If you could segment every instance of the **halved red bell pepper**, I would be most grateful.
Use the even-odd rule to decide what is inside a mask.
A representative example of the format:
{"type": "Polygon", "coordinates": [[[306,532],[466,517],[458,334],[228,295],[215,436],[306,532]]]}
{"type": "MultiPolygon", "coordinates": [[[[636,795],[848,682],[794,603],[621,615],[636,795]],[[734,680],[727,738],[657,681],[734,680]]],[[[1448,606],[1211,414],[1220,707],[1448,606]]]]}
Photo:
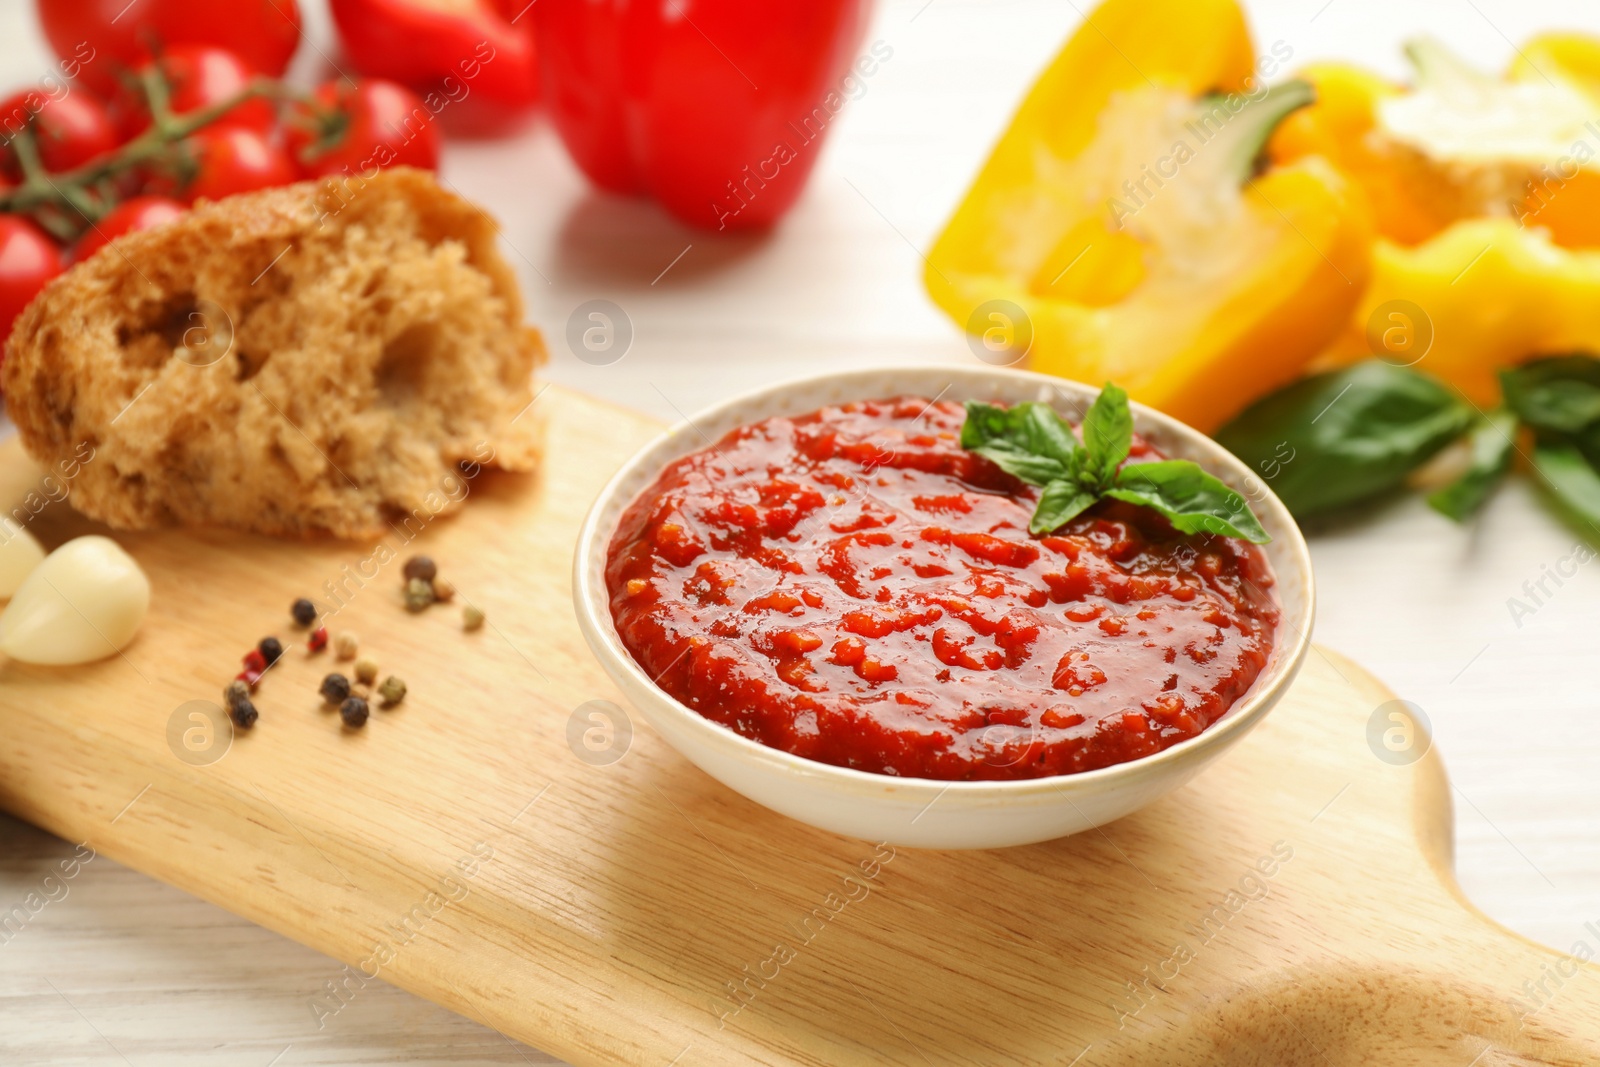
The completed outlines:
{"type": "Polygon", "coordinates": [[[537,100],[539,89],[538,64],[527,6],[513,12],[511,0],[331,0],[332,13],[346,52],[361,74],[398,81],[424,95],[439,94],[432,109],[452,125],[461,125],[462,112],[470,114],[469,125],[483,126],[525,110],[537,100]]]}
{"type": "Polygon", "coordinates": [[[714,230],[769,226],[785,213],[798,197],[841,107],[893,52],[881,42],[859,58],[856,52],[870,12],[871,0],[665,0],[650,4],[618,0],[539,0],[534,9],[546,100],[556,127],[576,163],[597,185],[614,192],[653,196],[672,214],[690,224],[714,230]]]}

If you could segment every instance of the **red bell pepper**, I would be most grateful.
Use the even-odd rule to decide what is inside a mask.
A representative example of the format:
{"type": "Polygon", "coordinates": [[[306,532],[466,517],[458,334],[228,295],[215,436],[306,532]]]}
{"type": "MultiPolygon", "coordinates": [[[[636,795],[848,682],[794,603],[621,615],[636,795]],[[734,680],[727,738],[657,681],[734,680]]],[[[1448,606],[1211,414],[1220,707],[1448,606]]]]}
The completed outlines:
{"type": "Polygon", "coordinates": [[[687,223],[714,230],[768,226],[784,214],[799,196],[840,107],[893,51],[882,43],[858,58],[856,53],[870,13],[871,0],[574,0],[538,0],[533,8],[547,104],[555,126],[579,167],[598,185],[613,192],[651,196],[687,223]]]}
{"type": "Polygon", "coordinates": [[[464,112],[470,115],[467,125],[482,126],[488,114],[503,119],[527,110],[537,99],[539,90],[538,65],[526,0],[520,6],[509,0],[331,0],[331,11],[346,52],[362,74],[398,82],[431,99],[429,109],[457,127],[464,112]]]}

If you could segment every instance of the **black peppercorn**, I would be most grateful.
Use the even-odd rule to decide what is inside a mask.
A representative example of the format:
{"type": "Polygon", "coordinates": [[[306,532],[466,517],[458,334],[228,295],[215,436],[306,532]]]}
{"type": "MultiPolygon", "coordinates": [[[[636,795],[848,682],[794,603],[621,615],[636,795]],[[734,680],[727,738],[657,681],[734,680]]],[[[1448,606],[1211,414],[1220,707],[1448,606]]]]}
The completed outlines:
{"type": "Polygon", "coordinates": [[[291,614],[296,624],[303,628],[310,627],[317,617],[317,611],[313,602],[305,597],[295,600],[291,608],[291,614]]]}
{"type": "Polygon", "coordinates": [[[281,656],[283,652],[283,647],[280,641],[275,637],[269,636],[260,641],[258,648],[267,666],[274,664],[281,656]]]}
{"type": "Polygon", "coordinates": [[[354,728],[359,728],[366,722],[369,714],[368,701],[358,696],[350,696],[340,705],[339,713],[345,725],[354,728]]]}
{"type": "Polygon", "coordinates": [[[337,673],[330,673],[324,679],[320,687],[320,693],[328,704],[341,704],[350,694],[350,682],[344,675],[337,673]]]}
{"type": "Polygon", "coordinates": [[[232,702],[230,706],[230,715],[236,726],[246,729],[251,728],[258,718],[258,713],[252,702],[247,697],[232,702]]]}
{"type": "Polygon", "coordinates": [[[415,556],[406,562],[403,569],[404,578],[408,581],[413,580],[419,580],[431,583],[437,574],[437,567],[430,557],[424,556],[415,556]]]}

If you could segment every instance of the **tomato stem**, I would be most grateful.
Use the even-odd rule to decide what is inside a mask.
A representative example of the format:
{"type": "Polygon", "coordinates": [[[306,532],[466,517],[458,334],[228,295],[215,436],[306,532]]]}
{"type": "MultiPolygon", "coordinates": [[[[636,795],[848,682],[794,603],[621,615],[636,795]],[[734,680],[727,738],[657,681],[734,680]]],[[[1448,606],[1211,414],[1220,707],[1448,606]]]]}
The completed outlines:
{"type": "Polygon", "coordinates": [[[212,105],[182,114],[174,114],[170,105],[170,85],[156,64],[140,73],[139,86],[146,100],[152,122],[146,130],[116,150],[67,171],[52,175],[42,165],[30,126],[13,137],[14,149],[24,180],[0,196],[0,213],[26,214],[61,240],[70,241],[100,220],[118,201],[114,178],[136,168],[154,163],[184,175],[184,185],[193,177],[194,161],[182,142],[252,99],[295,100],[319,113],[326,110],[310,97],[272,78],[256,77],[236,95],[212,105]]]}

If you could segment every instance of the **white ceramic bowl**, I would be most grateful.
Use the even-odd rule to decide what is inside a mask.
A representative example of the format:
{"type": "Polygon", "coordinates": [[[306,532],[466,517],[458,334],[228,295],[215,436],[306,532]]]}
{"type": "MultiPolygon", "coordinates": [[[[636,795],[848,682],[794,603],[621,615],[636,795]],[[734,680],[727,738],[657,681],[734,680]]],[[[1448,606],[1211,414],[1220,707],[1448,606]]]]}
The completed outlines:
{"type": "Polygon", "coordinates": [[[740,426],[773,416],[803,414],[833,403],[907,395],[1008,402],[1049,400],[1075,421],[1098,391],[1081,384],[1023,371],[929,367],[857,371],[783,383],[722,403],[665,432],[623,466],[600,493],[582,528],[575,556],[574,596],[580,627],[594,654],[634,707],[669,743],[709,775],[759,804],[827,831],[901,846],[958,849],[1012,846],[1074,834],[1124,816],[1184,784],[1261,721],[1288,688],[1308,651],[1314,600],[1312,569],[1304,539],[1285,507],[1244,464],[1199,432],[1141,405],[1132,405],[1136,430],[1169,457],[1194,460],[1246,495],[1272,540],[1265,549],[1276,574],[1283,619],[1271,659],[1250,690],[1217,722],[1201,734],[1148,757],[1085,773],[1027,780],[954,782],[887,776],[815,762],[760,744],[702,716],[658,688],[622,645],[613,623],[603,572],[609,543],[622,512],[667,464],[740,426]]]}

